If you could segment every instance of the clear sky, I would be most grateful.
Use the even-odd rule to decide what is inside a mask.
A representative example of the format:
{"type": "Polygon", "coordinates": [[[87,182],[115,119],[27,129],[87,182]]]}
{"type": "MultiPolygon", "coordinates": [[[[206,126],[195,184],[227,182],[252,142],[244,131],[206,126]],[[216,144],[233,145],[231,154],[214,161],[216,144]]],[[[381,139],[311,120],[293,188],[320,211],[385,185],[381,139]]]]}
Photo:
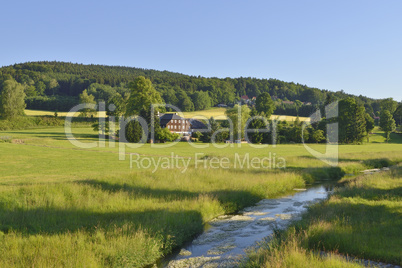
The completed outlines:
{"type": "Polygon", "coordinates": [[[372,1],[368,0],[328,1],[319,0],[245,1],[228,0],[178,1],[44,1],[31,1],[8,1],[1,4],[0,66],[29,61],[52,60],[72,62],[128,66],[170,71],[210,77],[240,77],[275,78],[286,81],[292,81],[314,87],[336,91],[341,89],[349,93],[378,98],[392,97],[402,102],[402,0],[372,1]]]}

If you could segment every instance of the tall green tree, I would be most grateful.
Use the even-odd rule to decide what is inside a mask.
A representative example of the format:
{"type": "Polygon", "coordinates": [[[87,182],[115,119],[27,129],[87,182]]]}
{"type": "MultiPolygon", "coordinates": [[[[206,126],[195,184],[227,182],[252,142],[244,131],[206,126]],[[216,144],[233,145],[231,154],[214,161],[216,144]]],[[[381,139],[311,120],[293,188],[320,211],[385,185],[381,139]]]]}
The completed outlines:
{"type": "Polygon", "coordinates": [[[109,106],[107,110],[107,114],[108,116],[112,116],[119,117],[125,114],[126,110],[126,100],[118,93],[117,93],[108,101],[109,106]]]}
{"type": "MultiPolygon", "coordinates": [[[[80,103],[83,104],[97,104],[93,95],[87,93],[87,90],[85,90],[79,95],[80,103]]],[[[85,117],[92,116],[96,114],[96,110],[91,108],[85,108],[81,110],[80,116],[85,117]]]]}
{"type": "Polygon", "coordinates": [[[365,110],[363,106],[358,106],[354,98],[347,98],[339,101],[339,115],[338,119],[339,125],[339,143],[361,143],[365,135],[366,131],[365,110]]]}
{"type": "Polygon", "coordinates": [[[399,105],[395,112],[394,111],[393,117],[397,125],[402,125],[402,104],[399,104],[399,105]]]}
{"type": "Polygon", "coordinates": [[[383,99],[380,103],[381,111],[388,110],[392,116],[393,112],[394,113],[398,106],[398,105],[397,101],[393,100],[393,98],[386,98],[388,99],[383,99]]]}
{"type": "MultiPolygon", "coordinates": [[[[125,116],[141,116],[148,124],[149,129],[151,129],[152,123],[152,117],[154,120],[154,125],[153,125],[155,133],[159,131],[160,127],[159,120],[156,113],[159,111],[165,111],[164,107],[154,107],[153,114],[151,108],[153,104],[164,104],[163,100],[159,93],[154,88],[151,81],[142,76],[138,76],[133,82],[129,84],[130,92],[130,96],[127,102],[126,111],[125,116]]],[[[138,121],[132,121],[127,125],[126,132],[126,137],[129,142],[136,142],[140,141],[141,136],[144,131],[142,127],[138,121]]],[[[149,137],[150,139],[152,134],[150,130],[148,133],[149,137]]]]}
{"type": "Polygon", "coordinates": [[[208,92],[198,91],[196,91],[192,96],[192,98],[194,105],[195,110],[203,110],[207,109],[211,107],[211,99],[208,94],[208,92]]]}
{"type": "Polygon", "coordinates": [[[141,125],[137,120],[133,120],[128,123],[125,129],[125,136],[128,142],[135,143],[139,143],[141,140],[145,132],[144,131],[141,125]]]}
{"type": "Polygon", "coordinates": [[[233,131],[234,139],[240,139],[244,138],[244,132],[247,121],[250,117],[250,110],[247,105],[243,105],[239,106],[240,105],[235,105],[234,107],[225,111],[226,116],[231,120],[233,124],[233,129],[230,131],[233,131]]]}
{"type": "MultiPolygon", "coordinates": [[[[126,116],[138,115],[142,117],[147,120],[150,119],[151,107],[152,104],[162,104],[164,103],[160,95],[153,86],[151,81],[142,76],[139,76],[132,82],[129,85],[130,90],[131,90],[126,109],[126,116]]],[[[155,108],[155,112],[162,109],[160,108],[155,108]]]]}
{"type": "MultiPolygon", "coordinates": [[[[203,132],[200,138],[201,141],[205,143],[211,142],[212,136],[213,134],[221,128],[220,124],[212,117],[208,120],[210,131],[206,132],[203,132]]],[[[214,142],[223,142],[227,137],[224,133],[220,132],[216,134],[214,138],[214,142]]]]}
{"type": "Polygon", "coordinates": [[[390,133],[396,129],[396,126],[395,121],[392,116],[390,112],[388,110],[384,110],[381,112],[380,119],[380,125],[381,129],[385,132],[386,136],[386,141],[388,142],[390,138],[390,133]]]}
{"type": "Polygon", "coordinates": [[[194,111],[194,104],[191,99],[184,90],[179,90],[176,94],[176,96],[178,100],[178,105],[181,110],[182,108],[182,111],[194,111]]]}
{"type": "Polygon", "coordinates": [[[24,110],[26,106],[25,101],[25,96],[24,87],[13,79],[4,81],[1,92],[0,99],[0,115],[7,119],[12,119],[18,116],[24,116],[24,110]]]}
{"type": "Polygon", "coordinates": [[[374,129],[375,125],[374,120],[367,112],[365,115],[366,126],[367,142],[369,142],[369,138],[371,131],[374,129]]]}
{"type": "Polygon", "coordinates": [[[256,100],[256,109],[259,114],[262,114],[269,119],[275,109],[275,105],[269,93],[263,93],[259,95],[256,100]]]}
{"type": "Polygon", "coordinates": [[[43,95],[45,94],[46,86],[44,82],[39,80],[40,81],[38,81],[35,83],[35,87],[37,92],[37,95],[43,95]]]}

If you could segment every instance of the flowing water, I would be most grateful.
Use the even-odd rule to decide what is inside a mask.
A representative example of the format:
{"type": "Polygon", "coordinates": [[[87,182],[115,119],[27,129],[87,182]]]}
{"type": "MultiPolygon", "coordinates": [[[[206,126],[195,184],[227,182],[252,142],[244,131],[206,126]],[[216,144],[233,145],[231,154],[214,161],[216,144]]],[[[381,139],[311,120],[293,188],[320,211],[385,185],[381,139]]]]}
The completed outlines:
{"type": "Polygon", "coordinates": [[[274,229],[282,229],[287,227],[292,220],[300,219],[302,213],[306,210],[308,206],[327,198],[329,193],[333,190],[332,185],[321,185],[311,187],[307,189],[295,189],[295,194],[281,198],[273,199],[266,199],[262,200],[254,206],[246,208],[238,214],[221,216],[209,222],[206,227],[203,233],[173,256],[160,265],[163,267],[235,267],[237,262],[245,255],[245,250],[250,249],[257,246],[258,242],[273,234],[274,229]]]}

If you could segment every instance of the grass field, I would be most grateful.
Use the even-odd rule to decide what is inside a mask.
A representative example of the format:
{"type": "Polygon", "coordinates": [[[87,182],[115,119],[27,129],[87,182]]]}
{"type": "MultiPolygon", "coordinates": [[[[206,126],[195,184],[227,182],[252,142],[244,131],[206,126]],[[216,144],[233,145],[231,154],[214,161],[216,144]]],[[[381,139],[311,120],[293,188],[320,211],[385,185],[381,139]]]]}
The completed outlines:
{"type": "Polygon", "coordinates": [[[277,234],[273,241],[267,243],[256,253],[250,254],[250,260],[244,267],[328,267],[345,267],[349,265],[338,254],[353,256],[362,259],[398,265],[402,265],[402,257],[401,253],[402,239],[402,166],[393,168],[390,172],[385,172],[344,180],[346,186],[340,189],[325,202],[311,207],[303,220],[284,232],[277,234]],[[325,258],[319,258],[319,251],[334,252],[325,258]]]}
{"type": "MultiPolygon", "coordinates": [[[[36,110],[25,109],[25,114],[28,116],[54,116],[55,114],[55,112],[54,111],[50,111],[36,110]]],[[[94,117],[106,117],[106,112],[97,112],[96,116],[94,117]]],[[[68,112],[57,112],[58,116],[63,117],[67,116],[68,112]]],[[[73,116],[75,117],[79,117],[79,113],[77,113],[73,116]]]]}
{"type": "MultiPolygon", "coordinates": [[[[208,118],[212,117],[219,119],[225,119],[227,118],[225,114],[226,108],[215,108],[217,107],[206,110],[190,112],[183,112],[184,118],[197,118],[197,117],[210,119],[208,118]]],[[[31,110],[25,109],[25,114],[29,116],[54,116],[54,111],[31,110]]],[[[291,122],[295,121],[297,117],[296,116],[276,115],[272,115],[271,118],[273,120],[281,120],[281,121],[285,120],[291,122]]],[[[106,112],[98,112],[95,117],[106,117],[106,112]]],[[[299,117],[299,121],[309,121],[309,117],[299,117]]],[[[58,116],[65,117],[67,114],[67,112],[58,112],[58,116]]],[[[75,113],[75,117],[79,116],[79,113],[75,113]]]]}
{"type": "MultiPolygon", "coordinates": [[[[77,148],[66,139],[63,127],[50,128],[0,132],[0,255],[0,267],[19,266],[38,266],[43,267],[66,266],[94,267],[125,266],[141,267],[154,262],[201,231],[205,222],[221,214],[234,212],[263,198],[270,198],[288,193],[294,188],[304,187],[306,180],[310,182],[316,178],[339,178],[341,169],[348,174],[381,163],[390,164],[402,161],[402,144],[394,143],[385,144],[376,142],[364,145],[340,145],[340,168],[330,168],[310,155],[302,145],[279,145],[259,150],[247,144],[233,144],[219,150],[210,144],[208,148],[194,148],[186,143],[179,143],[169,148],[153,148],[149,143],[137,148],[126,148],[126,159],[120,162],[118,143],[105,142],[104,147],[86,148],[77,148]],[[194,153],[200,153],[206,162],[227,157],[230,163],[235,163],[237,155],[263,158],[272,155],[286,159],[286,169],[280,169],[236,167],[232,164],[227,168],[214,169],[210,166],[197,165],[194,153]],[[130,168],[130,158],[128,153],[138,153],[140,157],[155,161],[162,157],[171,157],[171,152],[183,161],[189,161],[189,167],[159,168],[154,173],[152,168],[130,168]]],[[[103,145],[91,128],[73,128],[76,139],[86,144],[93,142],[103,145]]],[[[318,151],[325,152],[325,146],[315,144],[310,146],[318,151]]]]}
{"type": "MultiPolygon", "coordinates": [[[[217,108],[215,107],[210,109],[201,111],[187,112],[183,112],[185,118],[192,118],[197,117],[208,118],[213,117],[216,119],[225,119],[227,118],[225,114],[226,108],[217,108]]],[[[270,119],[275,120],[281,120],[281,121],[285,120],[291,122],[295,121],[297,117],[296,116],[278,115],[272,115],[270,119]]],[[[311,118],[305,117],[299,117],[300,122],[301,121],[309,121],[310,119],[311,118]]]]}

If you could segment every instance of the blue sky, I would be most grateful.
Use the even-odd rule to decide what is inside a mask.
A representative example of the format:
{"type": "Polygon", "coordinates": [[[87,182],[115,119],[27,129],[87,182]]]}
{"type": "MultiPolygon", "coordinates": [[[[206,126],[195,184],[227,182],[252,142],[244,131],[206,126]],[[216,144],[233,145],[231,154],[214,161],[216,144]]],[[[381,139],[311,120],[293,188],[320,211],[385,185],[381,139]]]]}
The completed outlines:
{"type": "Polygon", "coordinates": [[[128,66],[170,71],[210,77],[231,77],[248,76],[262,78],[275,78],[286,81],[291,81],[333,91],[343,90],[349,93],[378,98],[392,97],[402,102],[402,1],[397,0],[377,1],[366,0],[362,1],[237,1],[233,0],[197,1],[40,1],[33,1],[10,1],[2,3],[1,14],[0,66],[29,61],[52,60],[85,63],[128,66]]]}

